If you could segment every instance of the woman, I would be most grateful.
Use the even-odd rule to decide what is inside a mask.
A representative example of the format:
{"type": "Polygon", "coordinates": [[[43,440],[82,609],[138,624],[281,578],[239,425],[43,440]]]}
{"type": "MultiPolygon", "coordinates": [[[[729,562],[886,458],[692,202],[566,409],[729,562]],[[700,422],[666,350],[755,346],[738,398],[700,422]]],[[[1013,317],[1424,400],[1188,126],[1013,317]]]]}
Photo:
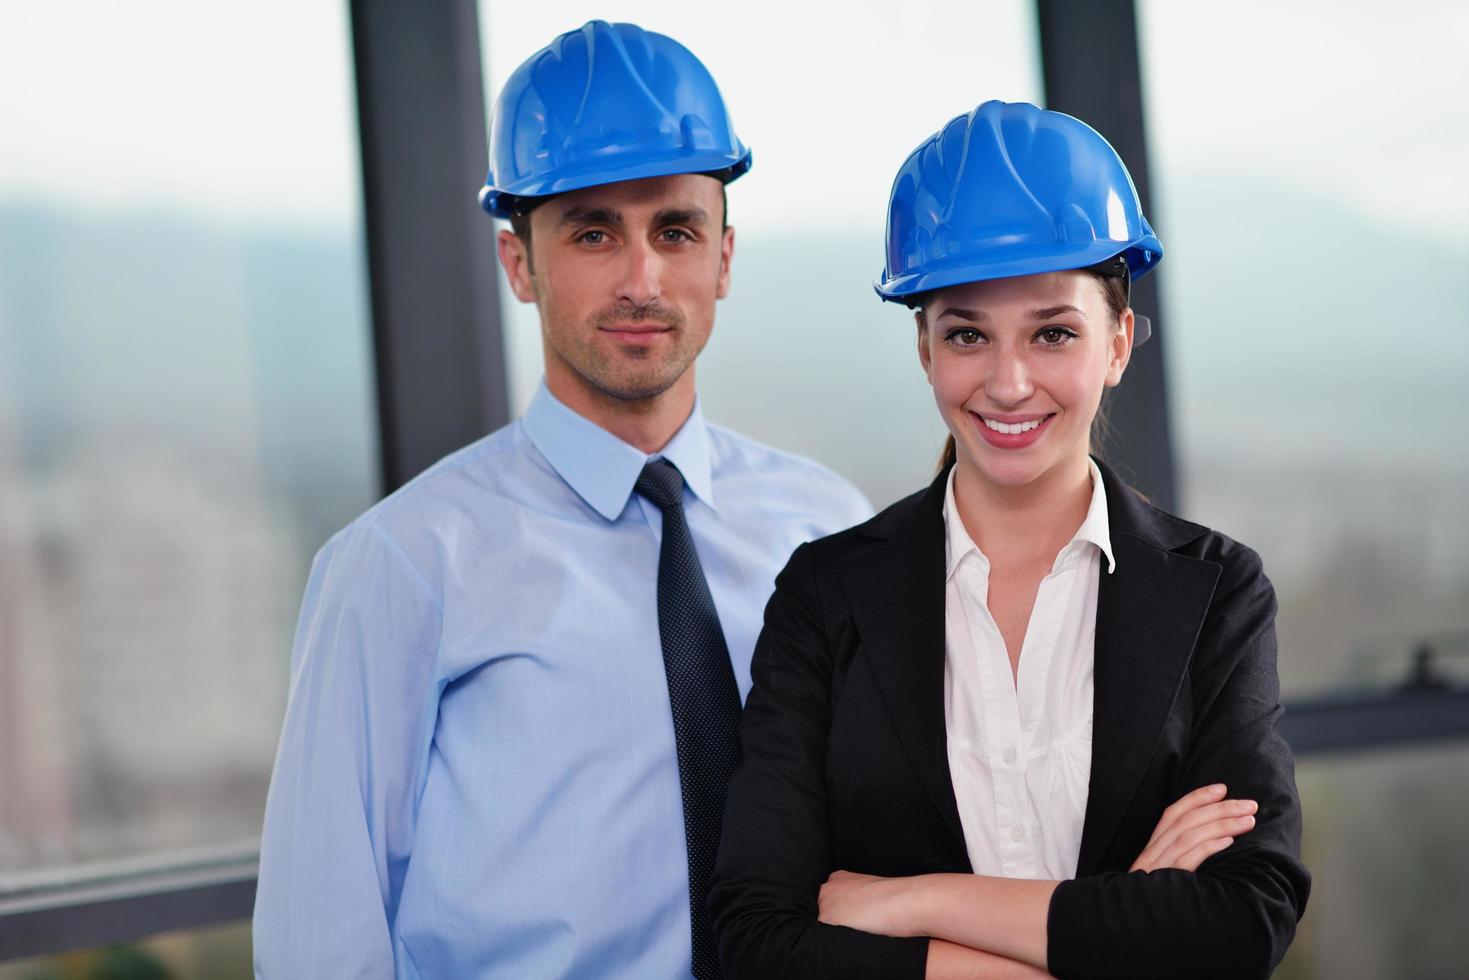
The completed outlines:
{"type": "Polygon", "coordinates": [[[882,297],[916,308],[918,353],[951,436],[939,478],[862,526],[799,548],[778,580],[756,652],[743,726],[744,761],[731,782],[711,902],[728,978],[990,976],[1267,976],[1283,955],[1305,903],[1310,879],[1299,859],[1300,814],[1290,752],[1280,737],[1273,592],[1255,553],[1218,533],[1159,511],[1090,455],[1090,434],[1104,388],[1117,385],[1145,328],[1127,307],[1128,285],[1162,258],[1122,162],[1100,135],[1073,118],[1025,104],[988,103],[952,121],[909,156],[893,185],[882,297]]]}

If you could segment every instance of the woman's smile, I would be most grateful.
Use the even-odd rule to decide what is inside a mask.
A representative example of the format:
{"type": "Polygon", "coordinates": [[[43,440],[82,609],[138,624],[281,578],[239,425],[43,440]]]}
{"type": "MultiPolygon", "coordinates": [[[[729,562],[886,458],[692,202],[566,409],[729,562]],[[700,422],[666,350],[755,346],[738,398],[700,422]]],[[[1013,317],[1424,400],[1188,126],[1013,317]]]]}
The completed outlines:
{"type": "Polygon", "coordinates": [[[1003,417],[983,414],[971,411],[970,416],[976,423],[980,433],[991,446],[1003,449],[1020,449],[1030,446],[1044,434],[1055,413],[1003,417]]]}

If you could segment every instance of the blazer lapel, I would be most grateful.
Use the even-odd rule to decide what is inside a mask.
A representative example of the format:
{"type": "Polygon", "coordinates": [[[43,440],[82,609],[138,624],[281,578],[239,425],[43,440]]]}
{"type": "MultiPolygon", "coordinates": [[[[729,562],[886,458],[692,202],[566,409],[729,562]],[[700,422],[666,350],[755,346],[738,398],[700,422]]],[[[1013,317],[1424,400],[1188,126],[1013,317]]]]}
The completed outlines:
{"type": "Polygon", "coordinates": [[[945,662],[944,531],[942,511],[946,482],[946,472],[928,489],[897,506],[873,533],[881,539],[859,560],[846,565],[841,572],[864,651],[891,712],[898,736],[920,779],[954,837],[958,855],[967,862],[967,852],[948,763],[943,691],[945,662]]]}
{"type": "Polygon", "coordinates": [[[1169,549],[1198,536],[1204,529],[1152,510],[1103,468],[1116,570],[1102,574],[1099,588],[1094,663],[1094,718],[1090,787],[1077,870],[1078,877],[1093,873],[1101,862],[1157,746],[1178,693],[1219,576],[1218,565],[1172,553],[1169,549]]]}

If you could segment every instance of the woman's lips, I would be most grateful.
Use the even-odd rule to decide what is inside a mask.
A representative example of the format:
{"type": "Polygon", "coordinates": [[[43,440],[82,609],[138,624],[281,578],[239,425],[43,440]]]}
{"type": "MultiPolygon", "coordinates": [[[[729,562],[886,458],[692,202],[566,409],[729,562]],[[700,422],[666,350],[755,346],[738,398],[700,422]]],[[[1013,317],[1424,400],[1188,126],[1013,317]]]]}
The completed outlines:
{"type": "Polygon", "coordinates": [[[974,412],[969,412],[980,434],[990,445],[1003,449],[1022,449],[1035,443],[1045,433],[1055,413],[1008,420],[991,418],[974,412]]]}

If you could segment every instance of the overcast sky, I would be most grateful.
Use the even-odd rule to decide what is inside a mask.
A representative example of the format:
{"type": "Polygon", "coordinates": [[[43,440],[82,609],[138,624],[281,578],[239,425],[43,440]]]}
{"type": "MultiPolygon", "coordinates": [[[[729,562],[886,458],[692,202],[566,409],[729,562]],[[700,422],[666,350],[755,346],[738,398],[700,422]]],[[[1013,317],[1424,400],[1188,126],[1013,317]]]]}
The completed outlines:
{"type": "Polygon", "coordinates": [[[340,223],[357,215],[360,197],[347,3],[316,0],[261,0],[227,5],[215,0],[0,0],[0,197],[30,197],[100,208],[159,207],[236,219],[258,217],[277,222],[340,223]]]}
{"type": "MultiPolygon", "coordinates": [[[[262,0],[243,6],[183,0],[71,0],[0,0],[0,193],[106,208],[161,204],[179,210],[300,222],[356,220],[359,195],[346,2],[262,0]]],[[[1469,219],[1469,57],[1469,5],[1450,1],[1269,3],[1262,0],[1206,5],[1139,0],[1155,174],[1266,171],[1389,222],[1458,237],[1469,219]]],[[[593,17],[632,21],[677,37],[709,65],[725,92],[738,130],[756,154],[756,168],[737,186],[733,204],[744,233],[794,231],[816,223],[864,232],[880,226],[890,178],[907,152],[948,118],[987,98],[1041,99],[1030,0],[905,4],[753,0],[736,6],[653,0],[535,2],[483,0],[481,15],[488,88],[493,92],[518,62],[559,32],[593,17]]]]}

